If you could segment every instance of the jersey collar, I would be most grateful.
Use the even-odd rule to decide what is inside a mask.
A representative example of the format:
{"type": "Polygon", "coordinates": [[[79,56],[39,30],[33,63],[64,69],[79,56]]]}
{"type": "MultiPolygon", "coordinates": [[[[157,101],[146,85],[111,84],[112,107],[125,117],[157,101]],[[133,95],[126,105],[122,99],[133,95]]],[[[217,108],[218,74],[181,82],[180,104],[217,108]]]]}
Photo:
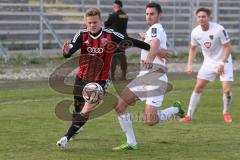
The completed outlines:
{"type": "Polygon", "coordinates": [[[101,26],[101,29],[96,33],[91,33],[89,32],[90,37],[94,39],[96,39],[100,37],[102,33],[103,30],[101,26]]]}

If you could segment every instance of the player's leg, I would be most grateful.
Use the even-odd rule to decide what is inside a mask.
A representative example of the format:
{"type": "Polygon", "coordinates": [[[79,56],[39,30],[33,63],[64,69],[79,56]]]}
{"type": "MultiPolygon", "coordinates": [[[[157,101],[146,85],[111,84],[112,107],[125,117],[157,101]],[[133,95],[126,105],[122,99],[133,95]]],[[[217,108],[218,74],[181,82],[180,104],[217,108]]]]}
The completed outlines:
{"type": "Polygon", "coordinates": [[[61,138],[57,141],[57,145],[61,148],[64,149],[66,146],[71,137],[80,129],[80,127],[79,125],[75,125],[74,119],[75,115],[80,114],[81,111],[85,103],[85,102],[82,96],[82,91],[83,87],[88,83],[86,82],[85,82],[81,79],[77,77],[75,79],[73,92],[74,98],[74,110],[72,116],[72,123],[69,128],[66,134],[61,138]]]}
{"type": "Polygon", "coordinates": [[[232,122],[232,118],[230,114],[230,110],[232,98],[232,94],[231,90],[232,86],[232,81],[234,80],[233,73],[233,68],[232,63],[231,61],[227,61],[229,62],[225,64],[224,69],[224,75],[223,73],[220,77],[221,83],[222,81],[223,97],[223,117],[225,122],[230,123],[232,122]]]}
{"type": "Polygon", "coordinates": [[[93,104],[85,103],[85,104],[82,111],[81,112],[77,112],[73,113],[72,122],[72,124],[67,133],[65,136],[66,136],[68,140],[82,127],[87,121],[89,117],[89,113],[95,106],[95,104],[93,104]]]}
{"type": "MultiPolygon", "coordinates": [[[[134,139],[133,136],[134,134],[132,128],[131,119],[127,119],[127,116],[126,108],[127,108],[129,104],[133,103],[138,99],[142,101],[146,100],[147,97],[152,96],[161,95],[165,94],[167,89],[168,89],[167,76],[163,76],[163,79],[158,79],[164,74],[162,73],[155,72],[153,73],[143,75],[145,76],[140,76],[135,79],[130,83],[128,85],[124,90],[121,95],[121,99],[119,99],[116,109],[120,116],[125,114],[125,116],[121,118],[123,118],[127,120],[126,123],[131,129],[127,129],[132,137],[128,139],[130,140],[131,139],[131,145],[128,144],[129,142],[118,147],[112,148],[115,150],[130,149],[138,149],[137,144],[134,135],[134,139]],[[153,84],[154,86],[152,87],[157,88],[152,92],[148,92],[148,90],[145,85],[150,85],[151,89],[153,84]],[[164,85],[163,86],[159,88],[158,84],[164,85]],[[137,145],[132,145],[135,144],[137,145]]],[[[123,128],[123,132],[124,130],[127,137],[127,132],[124,128],[126,129],[126,127],[123,127],[123,128]]]]}
{"type": "Polygon", "coordinates": [[[115,106],[116,106],[115,109],[119,116],[118,115],[118,119],[123,131],[125,134],[127,139],[127,143],[124,144],[113,148],[113,150],[121,150],[138,149],[138,148],[135,136],[133,130],[132,125],[132,121],[130,115],[127,111],[127,108],[129,105],[134,103],[139,99],[142,101],[146,99],[146,95],[143,81],[142,77],[137,77],[137,78],[130,82],[123,90],[115,106]]]}
{"type": "Polygon", "coordinates": [[[115,111],[117,112],[120,125],[122,129],[125,134],[127,141],[127,143],[121,145],[113,148],[112,149],[117,151],[118,150],[131,150],[138,149],[138,147],[134,133],[132,125],[132,120],[130,115],[127,111],[128,106],[133,103],[136,102],[137,97],[135,96],[133,92],[130,91],[128,87],[125,87],[117,101],[115,107],[115,111]]]}
{"type": "Polygon", "coordinates": [[[57,143],[57,145],[61,148],[65,148],[69,140],[75,135],[77,131],[79,131],[82,126],[86,123],[89,117],[89,114],[93,109],[96,105],[97,104],[93,104],[85,103],[85,102],[82,96],[82,90],[83,88],[88,82],[78,78],[79,77],[76,77],[74,87],[73,93],[74,95],[74,109],[75,109],[72,115],[72,123],[67,132],[57,143]]]}
{"type": "Polygon", "coordinates": [[[144,118],[145,124],[149,125],[150,126],[154,125],[160,122],[160,121],[164,121],[177,114],[182,111],[181,106],[180,104],[179,107],[171,106],[170,107],[163,110],[160,110],[160,106],[162,105],[164,99],[164,95],[169,91],[168,87],[169,87],[167,75],[161,72],[155,71],[148,74],[147,80],[145,80],[146,84],[145,88],[147,93],[146,96],[146,103],[144,112],[145,114],[144,118]]]}
{"type": "MultiPolygon", "coordinates": [[[[75,95],[74,98],[74,102],[75,114],[77,115],[81,113],[81,114],[85,114],[86,118],[86,122],[87,121],[89,117],[89,113],[94,109],[95,105],[96,105],[98,104],[85,104],[85,101],[82,96],[81,94],[75,94],[80,91],[74,91],[75,95]],[[85,105],[86,105],[88,106],[86,107],[85,105]]],[[[103,88],[104,92],[105,92],[105,91],[109,85],[109,81],[101,80],[97,81],[96,82],[103,88]]],[[[74,135],[71,137],[73,138],[79,133],[82,131],[83,127],[81,127],[85,124],[81,124],[83,125],[77,128],[79,128],[76,132],[74,128],[74,135]]],[[[87,81],[86,83],[88,83],[87,81]]],[[[80,88],[79,90],[81,90],[80,88]]]]}
{"type": "Polygon", "coordinates": [[[57,145],[61,148],[65,148],[68,142],[76,133],[87,121],[89,117],[90,112],[93,110],[96,105],[97,104],[90,104],[86,102],[85,102],[84,106],[81,112],[74,112],[72,116],[72,123],[67,132],[57,143],[57,145]]]}
{"type": "Polygon", "coordinates": [[[180,117],[181,118],[183,118],[184,114],[184,112],[181,107],[181,103],[178,101],[174,102],[174,104],[163,110],[160,110],[160,105],[161,107],[164,98],[163,94],[162,96],[159,96],[147,98],[144,113],[145,113],[144,120],[145,124],[149,125],[147,126],[152,126],[160,122],[168,120],[172,117],[176,115],[180,117]]]}
{"type": "Polygon", "coordinates": [[[228,113],[230,112],[230,108],[232,99],[232,94],[231,90],[232,82],[228,81],[222,81],[223,95],[223,102],[224,106],[223,109],[223,113],[228,113]]]}
{"type": "Polygon", "coordinates": [[[223,95],[223,115],[225,122],[230,123],[232,122],[232,119],[230,114],[230,110],[232,99],[232,94],[231,90],[232,82],[230,81],[222,81],[223,95]]]}
{"type": "Polygon", "coordinates": [[[78,131],[79,131],[81,127],[77,124],[76,119],[80,113],[82,116],[81,112],[85,104],[85,101],[82,96],[82,92],[83,88],[88,82],[81,79],[77,77],[76,77],[73,91],[74,97],[74,111],[72,117],[72,123],[70,127],[65,135],[66,136],[68,140],[78,131]]]}
{"type": "Polygon", "coordinates": [[[87,121],[89,117],[89,113],[95,106],[95,104],[91,104],[85,103],[84,107],[82,112],[74,112],[72,115],[72,123],[67,132],[57,143],[58,146],[63,149],[65,148],[68,142],[82,127],[87,121]]]}
{"type": "Polygon", "coordinates": [[[200,100],[200,97],[202,92],[205,87],[209,82],[208,80],[200,79],[198,78],[193,92],[190,99],[188,112],[187,115],[190,115],[188,116],[193,117],[193,115],[198,104],[200,100]]]}
{"type": "MultiPolygon", "coordinates": [[[[79,113],[80,113],[82,109],[84,106],[85,102],[82,96],[74,96],[74,109],[73,113],[76,113],[74,114],[79,113]]],[[[78,129],[72,137],[71,139],[74,139],[78,133],[79,134],[83,129],[83,127],[82,127],[78,129]]]]}
{"type": "Polygon", "coordinates": [[[200,97],[203,90],[208,83],[215,80],[216,76],[216,72],[218,64],[206,63],[204,63],[200,69],[197,76],[197,81],[195,85],[194,89],[190,98],[187,115],[178,122],[182,123],[190,121],[193,117],[193,115],[200,100],[200,97]]]}
{"type": "Polygon", "coordinates": [[[191,121],[193,117],[193,115],[200,100],[200,97],[202,92],[205,87],[209,82],[210,81],[206,80],[198,78],[193,91],[190,99],[189,104],[187,115],[178,122],[183,123],[188,121],[191,121]]]}
{"type": "Polygon", "coordinates": [[[158,123],[160,119],[158,115],[158,108],[151,105],[146,104],[145,106],[144,113],[144,123],[149,126],[152,126],[158,123]]]}

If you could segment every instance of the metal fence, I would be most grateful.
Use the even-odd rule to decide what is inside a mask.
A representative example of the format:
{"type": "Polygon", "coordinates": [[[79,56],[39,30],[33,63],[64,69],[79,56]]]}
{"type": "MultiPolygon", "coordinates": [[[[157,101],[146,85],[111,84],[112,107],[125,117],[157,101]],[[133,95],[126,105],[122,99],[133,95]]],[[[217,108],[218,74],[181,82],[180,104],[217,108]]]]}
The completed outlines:
{"type": "MultiPolygon", "coordinates": [[[[197,8],[201,6],[202,7],[206,7],[212,10],[212,20],[216,22],[223,23],[223,24],[229,32],[229,33],[233,40],[233,44],[236,50],[239,50],[240,42],[239,38],[240,32],[240,21],[239,17],[233,21],[227,19],[223,16],[226,14],[232,15],[234,20],[234,16],[240,12],[236,12],[236,7],[240,7],[240,3],[235,0],[226,1],[222,0],[211,0],[213,1],[205,0],[183,0],[179,1],[175,0],[152,0],[144,2],[146,3],[155,1],[161,4],[165,13],[166,12],[162,21],[163,25],[167,26],[166,31],[168,34],[169,40],[169,44],[172,44],[172,46],[179,48],[183,50],[188,45],[190,36],[190,31],[196,26],[196,22],[194,13],[197,8]],[[235,25],[232,29],[232,25],[236,24],[237,21],[239,25],[235,25]],[[230,9],[234,12],[229,12],[230,9]],[[222,3],[225,6],[221,6],[222,3]],[[239,6],[233,6],[237,4],[239,6]]],[[[131,1],[122,0],[126,7],[124,8],[131,17],[135,13],[131,13],[131,1]]],[[[96,0],[95,2],[97,7],[101,9],[105,5],[110,5],[106,4],[106,0],[96,0]]],[[[146,28],[133,28],[129,27],[129,33],[136,34],[140,31],[146,28]]],[[[90,7],[88,6],[89,1],[82,0],[78,2],[80,3],[82,8],[82,11],[84,11],[86,7],[90,7]]],[[[139,14],[136,18],[136,20],[139,15],[144,17],[144,7],[133,6],[137,8],[141,8],[142,13],[139,14]]],[[[134,2],[137,3],[143,1],[139,0],[134,2]]],[[[142,26],[144,26],[145,21],[142,21],[142,26]]],[[[43,0],[41,0],[41,6],[43,6],[43,0]]],[[[90,4],[94,4],[93,0],[90,4]]]]}
{"type": "MultiPolygon", "coordinates": [[[[0,38],[2,50],[10,52],[14,50],[18,52],[22,50],[31,50],[31,53],[43,54],[43,49],[59,49],[64,39],[70,39],[73,35],[80,27],[80,25],[84,25],[84,21],[83,18],[85,9],[94,6],[95,6],[101,9],[103,21],[107,18],[112,9],[112,1],[106,0],[36,0],[34,4],[30,3],[26,0],[22,1],[15,0],[15,3],[5,3],[0,0],[0,12],[1,16],[0,21],[0,38]],[[72,19],[76,17],[76,21],[72,19]],[[72,12],[73,9],[76,12],[72,12]]],[[[188,47],[191,30],[197,25],[196,22],[194,12],[198,7],[206,7],[212,10],[212,20],[218,22],[224,26],[230,35],[235,52],[240,52],[240,9],[240,0],[183,0],[179,1],[175,0],[153,0],[161,4],[163,11],[163,15],[161,22],[167,32],[169,43],[180,51],[186,51],[188,47]]],[[[145,31],[147,27],[145,21],[145,6],[150,0],[122,0],[124,6],[124,10],[129,14],[128,31],[129,35],[137,38],[139,32],[145,31]]]]}

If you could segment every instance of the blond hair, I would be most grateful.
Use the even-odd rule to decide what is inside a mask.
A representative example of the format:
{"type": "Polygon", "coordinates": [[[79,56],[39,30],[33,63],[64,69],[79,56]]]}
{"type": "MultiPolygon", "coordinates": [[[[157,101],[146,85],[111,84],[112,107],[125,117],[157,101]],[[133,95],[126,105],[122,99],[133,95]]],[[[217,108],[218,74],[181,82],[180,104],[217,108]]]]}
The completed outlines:
{"type": "Polygon", "coordinates": [[[85,13],[85,17],[95,16],[98,15],[101,20],[101,13],[99,9],[97,8],[93,8],[95,7],[87,9],[85,13]]]}

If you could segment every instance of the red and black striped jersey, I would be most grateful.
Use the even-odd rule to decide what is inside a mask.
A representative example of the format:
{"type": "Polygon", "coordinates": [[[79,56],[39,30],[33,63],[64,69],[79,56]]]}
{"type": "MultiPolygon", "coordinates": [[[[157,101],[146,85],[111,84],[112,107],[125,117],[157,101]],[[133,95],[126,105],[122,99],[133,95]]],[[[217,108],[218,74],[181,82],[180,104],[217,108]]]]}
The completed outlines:
{"type": "Polygon", "coordinates": [[[149,50],[151,46],[141,41],[128,37],[118,32],[116,32],[111,29],[106,28],[102,28],[99,32],[94,34],[90,33],[87,29],[82,29],[77,32],[69,45],[70,45],[70,50],[67,57],[71,56],[75,52],[80,49],[81,49],[80,57],[79,62],[79,68],[77,74],[78,77],[87,80],[92,81],[101,80],[105,80],[109,79],[109,75],[111,60],[113,53],[115,53],[116,49],[125,49],[129,47],[134,46],[144,49],[149,50]]]}

